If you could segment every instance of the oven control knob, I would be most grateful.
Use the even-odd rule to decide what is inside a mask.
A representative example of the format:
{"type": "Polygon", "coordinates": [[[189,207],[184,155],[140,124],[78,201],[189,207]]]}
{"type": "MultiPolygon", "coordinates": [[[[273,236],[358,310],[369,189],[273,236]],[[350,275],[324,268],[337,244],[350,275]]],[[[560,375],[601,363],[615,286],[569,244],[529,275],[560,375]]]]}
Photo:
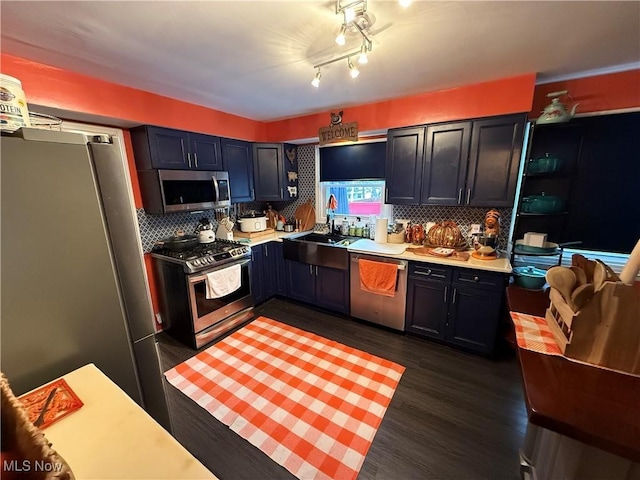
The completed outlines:
{"type": "Polygon", "coordinates": [[[206,257],[207,264],[208,263],[213,263],[214,260],[213,259],[210,255],[209,257],[206,257]]]}

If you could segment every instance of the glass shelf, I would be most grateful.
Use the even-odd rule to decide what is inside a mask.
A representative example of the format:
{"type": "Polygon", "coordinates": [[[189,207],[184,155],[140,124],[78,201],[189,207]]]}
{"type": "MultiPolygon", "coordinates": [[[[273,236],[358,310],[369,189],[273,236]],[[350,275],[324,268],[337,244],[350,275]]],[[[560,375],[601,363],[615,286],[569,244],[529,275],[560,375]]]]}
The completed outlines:
{"type": "Polygon", "coordinates": [[[525,252],[515,248],[513,249],[513,253],[514,255],[525,256],[556,256],[561,254],[563,249],[559,248],[554,252],[548,253],[539,253],[525,252]]]}
{"type": "Polygon", "coordinates": [[[528,178],[534,177],[532,178],[570,178],[570,172],[558,171],[552,172],[529,173],[525,172],[522,176],[528,178]]]}
{"type": "Polygon", "coordinates": [[[520,212],[516,215],[520,216],[531,217],[549,216],[553,216],[568,215],[569,214],[568,210],[563,212],[551,213],[538,213],[520,212]]]}

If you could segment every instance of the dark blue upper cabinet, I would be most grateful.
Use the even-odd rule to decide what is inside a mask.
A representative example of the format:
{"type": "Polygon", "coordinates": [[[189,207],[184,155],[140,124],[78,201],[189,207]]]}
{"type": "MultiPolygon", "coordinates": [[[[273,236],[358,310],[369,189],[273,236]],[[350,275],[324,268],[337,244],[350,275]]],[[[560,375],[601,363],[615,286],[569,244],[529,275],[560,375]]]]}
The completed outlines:
{"type": "Polygon", "coordinates": [[[423,163],[425,127],[411,127],[389,130],[387,137],[387,156],[385,180],[386,184],[386,203],[395,204],[420,204],[420,199],[423,163]]]}
{"type": "Polygon", "coordinates": [[[222,166],[220,150],[220,138],[214,136],[152,126],[141,126],[130,130],[136,165],[139,170],[161,169],[200,170],[222,170],[222,166]]]}
{"type": "Polygon", "coordinates": [[[231,196],[231,201],[234,203],[254,201],[254,196],[253,164],[252,157],[253,150],[250,142],[232,139],[222,138],[221,143],[223,169],[229,173],[229,177],[231,196]]]}
{"type": "Polygon", "coordinates": [[[429,126],[426,130],[426,144],[422,180],[421,204],[433,205],[461,205],[464,201],[464,192],[471,134],[471,122],[463,122],[429,126]]]}
{"type": "Polygon", "coordinates": [[[389,130],[387,137],[386,182],[387,189],[386,202],[391,204],[458,205],[494,207],[510,207],[514,203],[518,169],[523,141],[526,114],[515,114],[460,122],[394,129],[389,130]]]}
{"type": "Polygon", "coordinates": [[[209,170],[218,171],[223,169],[220,142],[220,137],[194,133],[189,133],[190,142],[191,160],[194,168],[201,170],[209,170]]]}
{"type": "Polygon", "coordinates": [[[283,148],[282,144],[273,144],[255,143],[253,146],[253,167],[255,191],[255,200],[264,201],[280,201],[285,199],[283,148]]]}
{"type": "Polygon", "coordinates": [[[473,121],[469,167],[467,175],[465,198],[465,204],[472,206],[499,207],[510,207],[514,204],[518,170],[522,149],[526,114],[516,114],[473,121]]]}
{"type": "Polygon", "coordinates": [[[132,141],[136,163],[139,169],[188,169],[189,137],[188,132],[151,126],[145,126],[137,128],[131,130],[132,141]]]}

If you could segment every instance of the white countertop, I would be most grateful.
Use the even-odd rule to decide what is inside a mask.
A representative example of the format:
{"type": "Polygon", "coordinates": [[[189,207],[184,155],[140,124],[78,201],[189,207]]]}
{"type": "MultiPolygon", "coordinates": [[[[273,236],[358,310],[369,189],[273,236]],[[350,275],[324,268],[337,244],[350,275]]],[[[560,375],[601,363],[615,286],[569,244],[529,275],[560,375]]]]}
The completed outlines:
{"type": "MultiPolygon", "coordinates": [[[[508,258],[498,258],[494,260],[481,260],[470,257],[467,261],[453,260],[446,257],[442,257],[418,255],[408,251],[401,253],[383,253],[381,248],[384,244],[377,244],[378,246],[372,248],[369,240],[360,240],[347,247],[348,251],[354,253],[361,253],[412,261],[430,263],[463,268],[468,268],[495,272],[507,274],[511,273],[512,267],[508,258]]],[[[408,244],[386,244],[390,247],[403,245],[406,247],[412,246],[408,244]]],[[[469,249],[468,253],[472,253],[474,251],[469,249]]]]}
{"type": "Polygon", "coordinates": [[[46,428],[44,432],[47,439],[68,464],[77,479],[123,479],[135,480],[170,479],[174,480],[217,479],[202,464],[93,364],[89,364],[62,377],[85,405],[46,428]]]}
{"type": "MultiPolygon", "coordinates": [[[[442,265],[490,271],[507,274],[512,273],[512,267],[508,258],[504,257],[500,257],[494,260],[481,260],[471,257],[466,261],[454,260],[442,257],[417,255],[403,250],[413,245],[407,244],[378,244],[371,240],[367,239],[361,239],[346,247],[349,252],[356,253],[362,253],[419,262],[438,264],[442,265]]],[[[248,242],[242,242],[248,245],[254,246],[273,241],[282,241],[283,238],[293,238],[310,233],[313,231],[297,232],[280,232],[276,231],[273,234],[255,238],[248,242]]],[[[237,238],[236,241],[249,240],[242,238],[237,238]]],[[[474,251],[469,249],[468,253],[472,253],[474,251]]]]}

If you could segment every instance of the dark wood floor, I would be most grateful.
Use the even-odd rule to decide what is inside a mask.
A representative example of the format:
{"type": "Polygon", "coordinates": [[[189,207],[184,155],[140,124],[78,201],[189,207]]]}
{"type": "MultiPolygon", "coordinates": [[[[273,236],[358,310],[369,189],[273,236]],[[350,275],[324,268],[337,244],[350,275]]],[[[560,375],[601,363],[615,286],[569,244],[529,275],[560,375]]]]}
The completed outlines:
{"type": "MultiPolygon", "coordinates": [[[[518,450],[522,445],[527,422],[517,361],[511,356],[490,360],[364,323],[316,311],[296,304],[274,299],[257,308],[257,313],[391,360],[405,366],[405,371],[360,472],[358,479],[518,479],[518,450]]],[[[220,479],[294,479],[291,474],[249,443],[241,438],[172,386],[167,384],[168,398],[176,439],[220,479]]],[[[164,371],[197,353],[163,334],[159,338],[164,371]]]]}

